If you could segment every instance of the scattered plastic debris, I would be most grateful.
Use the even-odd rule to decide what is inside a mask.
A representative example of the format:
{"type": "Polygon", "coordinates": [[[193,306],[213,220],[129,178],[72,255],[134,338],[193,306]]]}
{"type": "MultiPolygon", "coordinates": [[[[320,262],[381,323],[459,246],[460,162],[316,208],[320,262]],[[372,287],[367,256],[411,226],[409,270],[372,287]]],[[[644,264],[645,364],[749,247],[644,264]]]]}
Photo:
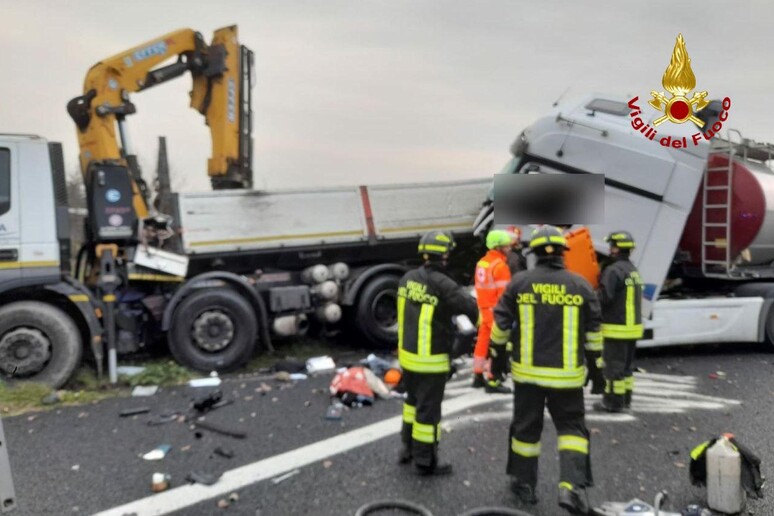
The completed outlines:
{"type": "Polygon", "coordinates": [[[222,391],[218,390],[196,398],[193,403],[194,409],[199,412],[206,412],[212,409],[217,404],[222,401],[223,395],[222,391]]]}
{"type": "Polygon", "coordinates": [[[325,419],[330,420],[342,420],[342,414],[344,409],[344,405],[339,401],[337,400],[331,404],[326,410],[325,419]]]}
{"type": "Polygon", "coordinates": [[[142,414],[149,413],[151,409],[148,407],[136,407],[122,410],[119,414],[120,417],[127,417],[142,414]]]}
{"type": "Polygon", "coordinates": [[[291,374],[285,371],[280,371],[275,374],[274,377],[275,380],[285,382],[291,381],[290,375],[291,374]]]}
{"type": "Polygon", "coordinates": [[[272,479],[272,483],[276,485],[300,473],[300,469],[296,469],[292,471],[280,476],[276,477],[272,479]]]}
{"type": "Polygon", "coordinates": [[[208,378],[203,378],[193,379],[188,382],[188,386],[196,388],[203,387],[217,387],[221,385],[221,379],[218,377],[217,372],[213,371],[208,378]]]}
{"type": "Polygon", "coordinates": [[[239,496],[238,493],[234,492],[229,495],[229,501],[233,503],[239,500],[239,496]]]}
{"type": "Polygon", "coordinates": [[[217,507],[221,509],[225,509],[229,507],[230,504],[229,503],[226,499],[219,499],[217,503],[217,507]]]}
{"type": "Polygon", "coordinates": [[[71,467],[71,470],[76,471],[78,471],[80,469],[80,465],[76,464],[71,467]]]}
{"type": "Polygon", "coordinates": [[[133,366],[117,366],[116,371],[119,376],[123,376],[130,377],[135,376],[141,373],[145,370],[145,367],[133,366]]]}
{"type": "Polygon", "coordinates": [[[213,424],[209,422],[201,421],[196,421],[194,424],[196,428],[199,428],[235,438],[242,439],[246,438],[247,434],[240,430],[234,430],[218,426],[213,424]]]}
{"type": "Polygon", "coordinates": [[[179,412],[165,412],[148,420],[147,424],[150,426],[157,426],[173,422],[178,420],[183,414],[179,412]]]}
{"type": "Polygon", "coordinates": [[[291,373],[293,374],[289,374],[289,379],[294,381],[305,380],[309,377],[305,374],[301,373],[291,373]]]}
{"type": "Polygon", "coordinates": [[[191,483],[197,483],[205,485],[214,485],[219,479],[221,475],[219,474],[215,474],[198,471],[192,471],[186,476],[186,480],[191,483]]]}
{"type": "Polygon", "coordinates": [[[234,451],[229,449],[225,449],[221,447],[216,447],[214,451],[215,454],[222,457],[227,458],[229,459],[234,457],[235,455],[234,451]]]}
{"type": "Polygon", "coordinates": [[[262,382],[259,387],[255,389],[255,392],[259,393],[262,395],[264,395],[272,390],[272,387],[267,384],[262,382]]]}
{"type": "Polygon", "coordinates": [[[336,367],[334,360],[329,356],[320,356],[316,357],[312,357],[306,361],[306,369],[307,373],[311,374],[334,371],[336,367]]]}
{"type": "Polygon", "coordinates": [[[166,444],[162,444],[153,450],[145,454],[142,458],[145,460],[160,460],[164,458],[168,453],[171,449],[171,445],[166,444]]]}
{"type": "Polygon", "coordinates": [[[160,492],[164,491],[168,489],[171,478],[169,474],[162,473],[156,472],[158,473],[153,473],[151,490],[154,492],[160,492]]]}
{"type": "Polygon", "coordinates": [[[158,385],[153,385],[149,386],[137,386],[133,389],[132,394],[133,397],[151,396],[155,395],[158,391],[159,387],[158,385]]]}
{"type": "Polygon", "coordinates": [[[58,403],[62,400],[56,392],[53,392],[42,398],[41,403],[44,405],[53,405],[58,403]]]}

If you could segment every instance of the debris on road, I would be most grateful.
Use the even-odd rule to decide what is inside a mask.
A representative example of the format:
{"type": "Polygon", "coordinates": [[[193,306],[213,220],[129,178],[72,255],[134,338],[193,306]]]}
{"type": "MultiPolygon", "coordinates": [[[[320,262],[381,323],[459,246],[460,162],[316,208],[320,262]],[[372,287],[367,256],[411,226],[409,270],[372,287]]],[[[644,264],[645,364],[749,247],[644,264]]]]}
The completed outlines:
{"type": "Polygon", "coordinates": [[[255,389],[255,392],[259,393],[263,396],[264,396],[273,389],[272,388],[272,387],[267,384],[262,382],[259,387],[255,389]]]}
{"type": "Polygon", "coordinates": [[[281,372],[277,372],[274,376],[274,379],[281,382],[287,382],[291,381],[290,375],[291,374],[285,371],[279,371],[281,372]]]}
{"type": "Polygon", "coordinates": [[[138,385],[132,391],[132,396],[134,397],[153,396],[158,392],[159,386],[157,385],[146,386],[138,385]]]}
{"type": "Polygon", "coordinates": [[[186,476],[186,480],[191,483],[196,483],[204,485],[214,485],[219,479],[221,475],[198,471],[192,471],[186,476]]]}
{"type": "Polygon", "coordinates": [[[135,376],[145,371],[146,367],[134,366],[119,366],[115,369],[118,376],[123,376],[130,377],[135,376]]]}
{"type": "Polygon", "coordinates": [[[218,377],[217,372],[214,371],[210,373],[210,377],[193,379],[188,382],[188,386],[196,388],[203,387],[217,387],[221,385],[221,379],[218,377]]]}
{"type": "Polygon", "coordinates": [[[247,436],[246,432],[239,430],[234,430],[218,426],[213,424],[209,422],[201,421],[195,421],[194,424],[196,428],[207,430],[224,435],[235,438],[239,439],[243,439],[247,436]]]}
{"type": "Polygon", "coordinates": [[[325,419],[330,420],[342,420],[342,414],[344,409],[344,405],[338,400],[336,400],[326,409],[325,419]]]}
{"type": "Polygon", "coordinates": [[[310,358],[306,362],[306,372],[309,374],[314,374],[334,371],[336,367],[334,360],[329,356],[319,356],[310,358]]]}
{"type": "Polygon", "coordinates": [[[148,426],[157,426],[169,423],[177,420],[181,417],[182,413],[178,412],[165,412],[148,420],[148,426]]]}
{"type": "Polygon", "coordinates": [[[219,456],[230,459],[234,457],[235,455],[234,451],[229,449],[225,449],[219,446],[215,448],[214,453],[219,456]]]}
{"type": "Polygon", "coordinates": [[[41,403],[44,405],[53,405],[58,403],[62,400],[56,392],[53,392],[49,394],[42,398],[41,403]]]}
{"type": "Polygon", "coordinates": [[[239,500],[239,496],[238,493],[234,492],[229,495],[229,501],[233,503],[239,500]]]}
{"type": "Polygon", "coordinates": [[[219,499],[217,503],[217,507],[221,509],[225,509],[229,507],[230,504],[229,503],[226,499],[219,499]]]}
{"type": "Polygon", "coordinates": [[[365,359],[361,360],[359,364],[366,366],[378,376],[384,376],[387,371],[391,369],[395,369],[399,368],[396,360],[387,360],[377,356],[373,353],[368,355],[365,359]]]}
{"type": "Polygon", "coordinates": [[[71,470],[76,471],[78,471],[80,468],[81,467],[77,464],[71,467],[71,470]]]}
{"type": "Polygon", "coordinates": [[[152,487],[151,485],[152,492],[160,492],[164,491],[168,489],[171,477],[168,474],[156,472],[158,473],[153,473],[152,480],[152,487]]]}
{"type": "Polygon", "coordinates": [[[289,379],[295,381],[305,380],[309,377],[305,374],[301,373],[291,373],[293,374],[289,374],[289,379]]]}
{"type": "Polygon", "coordinates": [[[272,479],[272,483],[276,485],[300,473],[300,469],[296,469],[292,471],[280,476],[276,477],[272,479]]]}
{"type": "Polygon", "coordinates": [[[331,467],[333,463],[331,460],[324,460],[322,464],[325,469],[327,469],[331,467]]]}
{"type": "Polygon", "coordinates": [[[151,409],[148,407],[136,407],[122,410],[119,414],[120,417],[127,417],[142,414],[149,413],[151,409]]]}
{"type": "Polygon", "coordinates": [[[234,400],[224,399],[222,391],[218,390],[197,398],[193,401],[193,406],[196,411],[201,413],[205,413],[218,408],[232,404],[234,400]]]}
{"type": "Polygon", "coordinates": [[[171,445],[163,444],[152,450],[141,457],[145,460],[160,460],[164,458],[168,453],[171,449],[171,445]]]}

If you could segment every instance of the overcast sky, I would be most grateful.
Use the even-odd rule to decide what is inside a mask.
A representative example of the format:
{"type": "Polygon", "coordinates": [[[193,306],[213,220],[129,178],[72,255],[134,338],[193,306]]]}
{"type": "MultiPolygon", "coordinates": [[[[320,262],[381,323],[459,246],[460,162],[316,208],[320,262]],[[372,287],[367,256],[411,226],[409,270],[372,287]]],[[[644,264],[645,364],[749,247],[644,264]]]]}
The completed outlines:
{"type": "MultiPolygon", "coordinates": [[[[237,23],[241,41],[255,52],[257,83],[253,91],[256,186],[266,188],[425,181],[490,176],[506,162],[510,144],[522,128],[545,112],[568,87],[568,98],[592,91],[644,96],[658,88],[679,32],[684,35],[699,89],[708,90],[711,98],[732,97],[729,125],[758,140],[774,141],[774,59],[771,55],[773,2],[653,1],[349,0],[87,1],[0,0],[0,131],[35,133],[64,143],[68,170],[77,170],[77,130],[64,109],[68,100],[82,93],[83,78],[92,63],[174,30],[187,27],[202,32],[208,42],[216,28],[237,23]]],[[[190,77],[184,77],[132,97],[139,110],[128,122],[146,176],[154,172],[158,135],[167,136],[174,183],[192,190],[209,189],[205,163],[210,154],[209,132],[200,114],[187,106],[190,77]]]]}

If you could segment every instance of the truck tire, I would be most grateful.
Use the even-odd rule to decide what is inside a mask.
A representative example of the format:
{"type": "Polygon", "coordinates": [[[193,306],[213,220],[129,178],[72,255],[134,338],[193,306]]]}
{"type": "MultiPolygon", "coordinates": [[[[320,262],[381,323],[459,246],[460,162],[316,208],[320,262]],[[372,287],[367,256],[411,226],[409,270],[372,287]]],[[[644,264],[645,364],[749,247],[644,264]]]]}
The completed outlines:
{"type": "Polygon", "coordinates": [[[249,302],[233,290],[223,288],[199,290],[184,298],[173,314],[171,325],[168,334],[168,344],[173,357],[180,363],[193,369],[204,372],[216,371],[221,372],[229,372],[245,365],[254,353],[256,346],[257,323],[255,314],[249,302]]]}
{"type": "Polygon", "coordinates": [[[81,361],[83,350],[82,337],[75,322],[62,310],[54,306],[38,301],[22,301],[9,304],[0,308],[0,379],[9,383],[28,382],[42,383],[55,389],[63,386],[70,378],[81,361]]]}
{"type": "Polygon", "coordinates": [[[360,292],[356,305],[354,324],[359,333],[365,338],[367,347],[384,348],[393,348],[397,346],[397,294],[399,277],[390,274],[377,276],[369,281],[360,292]]]}

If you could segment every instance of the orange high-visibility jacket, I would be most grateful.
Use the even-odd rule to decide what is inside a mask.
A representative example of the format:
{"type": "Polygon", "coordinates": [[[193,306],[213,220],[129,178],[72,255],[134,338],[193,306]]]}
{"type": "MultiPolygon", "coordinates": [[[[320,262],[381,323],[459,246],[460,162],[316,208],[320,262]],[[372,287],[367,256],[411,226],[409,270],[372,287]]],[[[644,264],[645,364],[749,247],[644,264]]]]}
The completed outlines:
{"type": "Polygon", "coordinates": [[[508,265],[506,257],[502,252],[495,250],[489,250],[487,254],[477,263],[475,277],[475,286],[478,305],[480,309],[490,309],[496,306],[500,296],[511,279],[511,274],[508,265]]]}

